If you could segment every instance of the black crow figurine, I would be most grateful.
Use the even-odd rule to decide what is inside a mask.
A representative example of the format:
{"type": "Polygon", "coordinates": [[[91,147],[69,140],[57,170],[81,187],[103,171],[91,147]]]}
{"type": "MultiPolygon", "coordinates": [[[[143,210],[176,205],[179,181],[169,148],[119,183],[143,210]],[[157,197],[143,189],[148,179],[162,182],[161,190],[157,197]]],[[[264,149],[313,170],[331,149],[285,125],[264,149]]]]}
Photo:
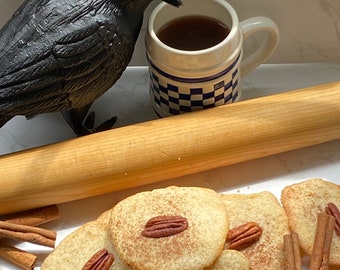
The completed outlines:
{"type": "MultiPolygon", "coordinates": [[[[104,129],[110,129],[115,121],[115,116],[98,127],[94,128],[89,124],[83,124],[92,103],[112,86],[120,77],[131,59],[136,41],[142,24],[144,11],[152,0],[26,0],[0,31],[0,128],[16,115],[30,116],[43,113],[60,111],[67,122],[78,136],[89,134],[104,129]]],[[[180,6],[182,0],[163,0],[171,5],[180,6]]]]}

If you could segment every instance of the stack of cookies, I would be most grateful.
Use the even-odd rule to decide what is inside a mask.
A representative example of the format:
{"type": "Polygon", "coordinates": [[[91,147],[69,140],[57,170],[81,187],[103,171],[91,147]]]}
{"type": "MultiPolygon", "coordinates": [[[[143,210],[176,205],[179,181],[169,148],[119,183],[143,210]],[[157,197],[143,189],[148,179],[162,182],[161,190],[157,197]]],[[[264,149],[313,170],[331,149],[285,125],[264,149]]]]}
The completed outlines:
{"type": "MultiPolygon", "coordinates": [[[[139,193],[124,199],[97,219],[82,226],[62,241],[43,263],[41,270],[52,269],[99,269],[103,270],[110,269],[170,270],[174,269],[199,270],[270,269],[274,270],[285,269],[301,269],[301,256],[308,255],[314,258],[313,251],[314,238],[317,231],[317,217],[320,212],[325,212],[327,217],[337,215],[333,213],[340,204],[340,187],[324,180],[314,179],[287,187],[283,190],[281,199],[282,205],[272,193],[266,191],[254,194],[219,194],[210,189],[195,187],[172,187],[139,193]],[[298,252],[287,251],[290,242],[297,243],[298,252]],[[294,235],[298,237],[287,238],[294,235]]],[[[335,233],[331,239],[329,258],[320,263],[340,266],[340,237],[335,233]]]]}

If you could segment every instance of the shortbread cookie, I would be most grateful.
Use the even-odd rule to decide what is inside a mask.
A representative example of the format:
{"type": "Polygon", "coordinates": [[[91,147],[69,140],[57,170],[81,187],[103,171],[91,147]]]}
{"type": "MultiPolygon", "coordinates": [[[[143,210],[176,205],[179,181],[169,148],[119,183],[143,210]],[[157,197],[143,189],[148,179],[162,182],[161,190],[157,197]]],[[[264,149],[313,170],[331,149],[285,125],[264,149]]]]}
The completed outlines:
{"type": "Polygon", "coordinates": [[[207,270],[249,270],[250,268],[249,262],[245,255],[244,256],[241,252],[234,250],[224,250],[222,253],[214,263],[214,264],[206,269],[207,270]]]}
{"type": "Polygon", "coordinates": [[[259,269],[263,270],[267,269],[274,270],[284,269],[283,240],[284,234],[289,233],[288,219],[284,211],[279,202],[273,194],[269,192],[259,192],[261,193],[247,194],[223,194],[222,196],[226,205],[230,224],[230,229],[236,228],[244,224],[251,222],[258,224],[261,229],[262,227],[262,234],[258,241],[240,251],[248,258],[251,269],[259,269]]]}
{"type": "Polygon", "coordinates": [[[116,247],[120,257],[135,269],[146,270],[170,270],[174,269],[199,270],[211,265],[222,252],[228,230],[228,222],[226,208],[219,194],[210,189],[191,187],[172,187],[139,193],[123,200],[114,207],[111,213],[111,221],[110,225],[113,242],[116,247]],[[155,220],[154,225],[149,223],[155,220]]]}
{"type": "Polygon", "coordinates": [[[63,240],[59,244],[51,254],[46,258],[41,267],[42,270],[64,270],[77,269],[81,270],[83,267],[96,252],[102,249],[106,249],[108,252],[113,254],[114,261],[110,269],[113,270],[131,270],[132,268],[122,261],[117,254],[109,236],[108,226],[110,215],[110,211],[105,211],[98,219],[85,224],[76,230],[63,240]]]}
{"type": "MultiPolygon", "coordinates": [[[[340,186],[325,180],[319,179],[311,179],[284,188],[281,195],[281,200],[288,217],[291,230],[297,232],[299,235],[301,247],[307,255],[311,255],[312,253],[316,229],[318,213],[325,212],[328,203],[334,203],[340,210],[340,186]]],[[[329,260],[332,265],[340,265],[340,236],[333,232],[333,239],[331,245],[330,258],[329,260]]]]}

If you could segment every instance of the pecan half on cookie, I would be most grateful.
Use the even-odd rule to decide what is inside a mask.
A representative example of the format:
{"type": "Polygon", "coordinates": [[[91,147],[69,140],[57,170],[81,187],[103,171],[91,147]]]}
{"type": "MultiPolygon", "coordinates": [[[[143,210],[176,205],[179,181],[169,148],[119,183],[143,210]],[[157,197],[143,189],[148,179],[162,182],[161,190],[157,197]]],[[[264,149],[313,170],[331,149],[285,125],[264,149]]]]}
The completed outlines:
{"type": "Polygon", "coordinates": [[[250,246],[259,240],[262,234],[262,229],[257,223],[253,222],[248,222],[246,223],[241,225],[241,226],[231,229],[228,233],[227,238],[227,242],[229,242],[228,250],[229,249],[241,250],[250,246]]]}
{"type": "Polygon", "coordinates": [[[182,232],[188,228],[188,222],[186,218],[178,215],[166,215],[162,216],[158,216],[150,219],[146,224],[142,232],[143,237],[154,238],[158,238],[171,236],[182,232]]]}
{"type": "Polygon", "coordinates": [[[105,249],[101,249],[92,256],[82,269],[83,270],[109,270],[114,261],[114,258],[112,254],[110,253],[105,249]]]}

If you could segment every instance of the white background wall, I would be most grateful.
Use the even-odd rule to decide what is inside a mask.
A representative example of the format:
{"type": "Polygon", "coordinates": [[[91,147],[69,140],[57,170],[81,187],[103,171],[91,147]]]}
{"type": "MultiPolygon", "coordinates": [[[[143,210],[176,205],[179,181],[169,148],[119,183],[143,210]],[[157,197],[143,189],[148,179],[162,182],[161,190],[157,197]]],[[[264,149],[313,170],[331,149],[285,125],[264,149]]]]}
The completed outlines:
{"type": "MultiPolygon", "coordinates": [[[[240,20],[253,16],[266,16],[274,20],[278,25],[280,29],[280,42],[276,51],[268,62],[272,63],[331,62],[340,62],[340,1],[336,0],[228,0],[238,12],[240,20]]],[[[151,11],[160,0],[155,0],[146,11],[145,16],[144,25],[139,38],[131,64],[132,65],[146,65],[145,56],[144,38],[146,21],[151,11]]],[[[0,27],[4,24],[14,11],[24,0],[0,0],[0,27]]],[[[248,47],[256,47],[256,39],[249,40],[248,47]]]]}

